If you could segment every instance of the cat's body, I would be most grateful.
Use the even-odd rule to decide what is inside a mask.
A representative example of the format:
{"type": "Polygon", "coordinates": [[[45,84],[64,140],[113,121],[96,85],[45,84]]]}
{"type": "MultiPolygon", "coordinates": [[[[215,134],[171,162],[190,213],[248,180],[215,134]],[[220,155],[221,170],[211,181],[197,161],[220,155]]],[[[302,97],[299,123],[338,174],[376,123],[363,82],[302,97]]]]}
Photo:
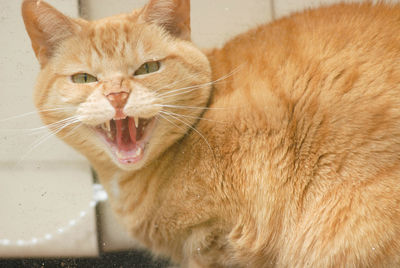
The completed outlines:
{"type": "MultiPolygon", "coordinates": [[[[170,74],[176,80],[167,80],[159,74],[157,87],[152,82],[132,80],[126,85],[134,87],[141,83],[152,89],[173,83],[188,83],[176,88],[188,88],[192,92],[172,89],[175,105],[184,105],[173,111],[186,116],[164,120],[176,129],[163,130],[161,117],[155,130],[163,133],[150,139],[148,149],[156,156],[144,156],[145,163],[131,169],[121,165],[93,141],[88,131],[74,133],[62,138],[86,155],[91,162],[108,192],[115,212],[131,235],[156,254],[168,257],[185,267],[400,267],[400,6],[365,5],[339,5],[295,15],[250,31],[228,42],[223,48],[210,51],[206,60],[183,40],[173,44],[173,59],[181,56],[192,64],[188,71],[194,81],[188,82],[184,75],[170,74]],[[189,93],[191,98],[183,100],[178,97],[189,93]],[[208,81],[216,81],[210,89],[208,81]],[[194,85],[205,83],[200,89],[194,85]]],[[[44,58],[37,53],[43,70],[38,82],[37,105],[42,109],[60,101],[51,94],[44,94],[40,88],[51,88],[48,75],[67,58],[61,52],[75,44],[69,38],[56,54],[44,58]]],[[[124,26],[126,16],[97,22],[99,28],[124,29],[125,33],[131,30],[124,26]]],[[[93,89],[88,87],[86,95],[75,100],[81,110],[85,101],[94,106],[105,99],[94,97],[93,89]]],[[[181,18],[175,25],[179,30],[163,25],[174,35],[187,40],[187,34],[179,24],[186,20],[181,18]]],[[[55,119],[44,112],[42,116],[47,124],[66,118],[59,115],[55,119]]],[[[158,28],[154,28],[157,37],[146,36],[157,44],[172,41],[157,36],[158,28]]],[[[149,7],[157,9],[158,2],[171,3],[175,1],[151,1],[149,7]]],[[[112,59],[105,64],[112,70],[112,59]]],[[[122,82],[112,84],[122,89],[122,82]]],[[[126,109],[127,116],[137,116],[126,109]]],[[[166,61],[165,66],[177,67],[166,61]]],[[[111,90],[104,84],[102,91],[111,90]]],[[[184,6],[187,1],[176,1],[184,6]]],[[[107,52],[107,43],[101,46],[107,52]]],[[[83,29],[86,22],[79,22],[83,29]]],[[[33,1],[25,1],[27,7],[33,1]]]]}

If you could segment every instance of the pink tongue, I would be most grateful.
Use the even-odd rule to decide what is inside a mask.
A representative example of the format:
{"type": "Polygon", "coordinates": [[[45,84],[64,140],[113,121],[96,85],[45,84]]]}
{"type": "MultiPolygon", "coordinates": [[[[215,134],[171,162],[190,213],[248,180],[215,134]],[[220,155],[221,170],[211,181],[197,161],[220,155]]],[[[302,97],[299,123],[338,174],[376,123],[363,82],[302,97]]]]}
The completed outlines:
{"type": "Polygon", "coordinates": [[[122,151],[123,150],[127,151],[131,150],[136,147],[136,128],[134,118],[132,118],[128,117],[128,129],[127,131],[126,129],[126,125],[124,128],[124,120],[115,120],[116,126],[116,138],[118,149],[118,150],[122,151]],[[128,143],[127,139],[123,137],[125,131],[125,134],[128,130],[129,134],[130,142],[128,143]]]}
{"type": "Polygon", "coordinates": [[[133,144],[136,145],[136,132],[135,119],[130,117],[128,117],[128,125],[130,137],[133,144]]]}
{"type": "Polygon", "coordinates": [[[123,132],[122,130],[123,120],[115,120],[116,126],[116,138],[117,142],[118,148],[120,151],[123,145],[122,142],[122,138],[123,132]]]}

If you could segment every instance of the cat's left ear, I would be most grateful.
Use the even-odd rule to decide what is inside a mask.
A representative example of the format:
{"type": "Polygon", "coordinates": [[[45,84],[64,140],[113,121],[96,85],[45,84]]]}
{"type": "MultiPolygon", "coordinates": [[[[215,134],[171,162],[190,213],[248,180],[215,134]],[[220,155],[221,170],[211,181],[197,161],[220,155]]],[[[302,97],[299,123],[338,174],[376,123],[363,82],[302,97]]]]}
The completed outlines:
{"type": "Polygon", "coordinates": [[[49,59],[53,54],[59,43],[73,35],[80,29],[79,24],[74,20],[64,15],[48,4],[40,0],[24,0],[22,4],[22,14],[27,32],[31,40],[33,49],[42,67],[46,64],[49,59]]]}
{"type": "Polygon", "coordinates": [[[142,17],[146,22],[155,23],[162,26],[165,29],[172,35],[179,38],[186,40],[191,40],[190,15],[190,0],[150,0],[143,10],[142,17]]]}

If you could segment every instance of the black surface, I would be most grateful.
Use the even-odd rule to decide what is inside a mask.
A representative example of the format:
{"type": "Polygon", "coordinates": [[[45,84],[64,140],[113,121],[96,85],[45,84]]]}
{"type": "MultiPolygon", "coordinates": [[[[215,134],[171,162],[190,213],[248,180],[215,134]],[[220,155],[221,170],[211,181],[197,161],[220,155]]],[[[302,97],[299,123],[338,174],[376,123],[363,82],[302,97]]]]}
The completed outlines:
{"type": "Polygon", "coordinates": [[[135,251],[128,251],[130,252],[107,253],[102,254],[100,257],[92,258],[73,258],[41,259],[37,258],[31,259],[0,259],[0,268],[15,268],[25,267],[34,268],[58,267],[65,268],[86,267],[90,268],[92,267],[99,268],[128,268],[132,267],[145,268],[163,268],[168,267],[168,262],[153,260],[148,254],[135,251]]]}

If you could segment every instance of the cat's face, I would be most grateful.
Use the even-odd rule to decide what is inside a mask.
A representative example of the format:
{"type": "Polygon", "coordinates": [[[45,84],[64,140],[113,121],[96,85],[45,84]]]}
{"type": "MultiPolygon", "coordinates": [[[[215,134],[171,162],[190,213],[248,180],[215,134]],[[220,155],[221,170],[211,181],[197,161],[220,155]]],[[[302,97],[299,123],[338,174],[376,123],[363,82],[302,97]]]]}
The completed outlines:
{"type": "Polygon", "coordinates": [[[127,15],[121,15],[93,22],[70,19],[59,13],[45,3],[29,0],[24,2],[23,11],[25,23],[37,56],[42,66],[35,92],[36,104],[45,123],[54,127],[65,127],[59,130],[58,135],[90,158],[109,158],[122,169],[130,170],[139,168],[158,156],[168,147],[182,137],[195,122],[203,110],[196,108],[206,106],[210,92],[210,68],[207,58],[189,42],[184,40],[188,38],[187,25],[180,26],[171,20],[182,22],[181,13],[190,11],[171,12],[174,3],[183,1],[151,1],[147,7],[127,15]],[[166,13],[165,6],[168,2],[172,5],[166,13]]]}

